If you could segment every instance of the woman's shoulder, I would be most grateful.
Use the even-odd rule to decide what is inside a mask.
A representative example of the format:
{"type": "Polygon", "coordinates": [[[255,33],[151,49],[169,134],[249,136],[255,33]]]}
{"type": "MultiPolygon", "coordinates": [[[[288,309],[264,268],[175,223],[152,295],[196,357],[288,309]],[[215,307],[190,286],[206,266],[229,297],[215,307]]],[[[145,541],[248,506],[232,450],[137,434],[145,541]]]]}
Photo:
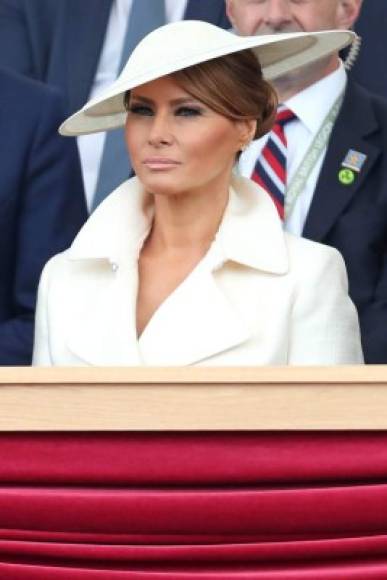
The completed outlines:
{"type": "Polygon", "coordinates": [[[337,249],[322,243],[313,241],[303,237],[297,236],[288,232],[284,232],[285,240],[288,248],[289,254],[294,259],[306,259],[304,258],[316,259],[321,258],[322,260],[329,259],[342,261],[342,257],[340,253],[337,249]]]}
{"type": "Polygon", "coordinates": [[[314,274],[325,275],[330,277],[339,275],[346,286],[347,280],[345,264],[342,256],[336,248],[323,244],[285,232],[284,235],[288,251],[290,270],[297,274],[300,272],[305,275],[307,273],[310,280],[314,274]]]}
{"type": "Polygon", "coordinates": [[[70,258],[70,248],[64,251],[55,255],[48,260],[45,265],[42,271],[41,278],[41,282],[49,279],[54,276],[60,276],[61,272],[67,271],[71,263],[70,258]]]}

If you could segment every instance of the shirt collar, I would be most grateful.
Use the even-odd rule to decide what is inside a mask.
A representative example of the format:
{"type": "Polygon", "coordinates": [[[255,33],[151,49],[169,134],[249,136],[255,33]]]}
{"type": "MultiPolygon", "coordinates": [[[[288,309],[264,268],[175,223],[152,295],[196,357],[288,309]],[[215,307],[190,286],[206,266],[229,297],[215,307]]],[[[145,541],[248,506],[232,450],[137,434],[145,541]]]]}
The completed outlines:
{"type": "Polygon", "coordinates": [[[345,89],[347,81],[347,73],[341,60],[339,66],[336,70],[292,97],[285,102],[286,106],[291,109],[312,134],[316,134],[322,125],[330,110],[339,96],[345,89]]]}
{"type": "MultiPolygon", "coordinates": [[[[234,175],[231,184],[229,201],[216,237],[209,253],[212,259],[212,269],[229,260],[257,269],[273,273],[284,274],[288,269],[288,256],[282,225],[274,205],[268,194],[260,186],[248,179],[234,175]]],[[[106,260],[117,264],[137,259],[144,240],[148,234],[153,218],[153,197],[145,192],[138,179],[134,177],[121,185],[102,202],[90,217],[78,234],[69,250],[69,257],[73,260],[106,260]]]]}

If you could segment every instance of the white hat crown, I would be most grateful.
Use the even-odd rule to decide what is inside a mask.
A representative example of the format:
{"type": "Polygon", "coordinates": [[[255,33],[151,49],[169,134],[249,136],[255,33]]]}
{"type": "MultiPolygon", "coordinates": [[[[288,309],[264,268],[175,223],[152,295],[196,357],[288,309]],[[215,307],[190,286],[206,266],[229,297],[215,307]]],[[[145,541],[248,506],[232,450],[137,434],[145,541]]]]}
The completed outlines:
{"type": "Polygon", "coordinates": [[[134,74],[140,74],[142,69],[150,70],[154,68],[158,70],[169,67],[172,60],[179,66],[179,61],[183,66],[188,54],[193,60],[196,54],[201,61],[203,49],[201,45],[201,40],[203,33],[207,33],[205,37],[207,54],[217,54],[222,52],[222,48],[228,48],[234,39],[236,47],[238,43],[238,37],[214,25],[198,21],[182,21],[168,24],[161,27],[148,34],[137,46],[132,53],[120,76],[124,77],[134,74]],[[179,54],[176,54],[176,47],[179,47],[179,54]],[[157,46],[157,54],[154,53],[157,46]]]}

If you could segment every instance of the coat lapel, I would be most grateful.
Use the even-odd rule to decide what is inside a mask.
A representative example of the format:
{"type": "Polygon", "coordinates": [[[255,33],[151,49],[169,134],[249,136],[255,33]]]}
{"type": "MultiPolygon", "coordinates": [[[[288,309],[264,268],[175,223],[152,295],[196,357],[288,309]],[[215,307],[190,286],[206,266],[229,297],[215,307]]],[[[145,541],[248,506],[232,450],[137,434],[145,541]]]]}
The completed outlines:
{"type": "Polygon", "coordinates": [[[69,298],[69,303],[76,305],[73,315],[74,319],[69,326],[68,348],[80,359],[92,365],[121,366],[134,366],[142,364],[138,348],[136,332],[136,308],[138,277],[137,258],[142,241],[147,234],[152,214],[152,210],[136,178],[120,186],[105,199],[89,218],[74,241],[68,254],[78,271],[71,288],[72,294],[69,298]]]}
{"type": "Polygon", "coordinates": [[[288,257],[280,221],[273,204],[268,195],[252,181],[241,178],[234,178],[228,205],[216,238],[208,254],[185,280],[158,309],[144,330],[140,340],[140,352],[145,363],[154,366],[166,365],[177,366],[194,364],[233,348],[249,340],[252,332],[247,320],[243,319],[224,290],[219,284],[216,274],[218,270],[229,273],[228,281],[232,284],[237,284],[237,277],[231,273],[230,263],[235,263],[247,269],[264,271],[274,275],[282,275],[288,271],[288,257]]]}
{"type": "Polygon", "coordinates": [[[217,285],[212,272],[204,260],[168,298],[160,307],[154,315],[145,329],[140,340],[140,350],[145,364],[155,366],[167,365],[172,366],[181,366],[193,364],[241,344],[249,338],[250,332],[247,326],[233,309],[217,285]]]}
{"type": "Polygon", "coordinates": [[[138,366],[143,364],[139,353],[136,332],[136,318],[137,268],[121,266],[116,271],[108,260],[102,260],[97,265],[95,260],[89,265],[90,271],[84,275],[90,278],[90,285],[84,279],[77,288],[73,288],[74,300],[82,303],[80,311],[71,325],[67,345],[70,351],[83,361],[91,365],[112,366],[138,366]]]}
{"type": "Polygon", "coordinates": [[[379,156],[381,150],[368,141],[369,135],[378,130],[378,124],[371,105],[366,93],[358,86],[349,82],[346,93],[340,113],[331,136],[327,152],[318,181],[308,216],[304,227],[303,236],[316,241],[323,241],[342,213],[356,194],[379,156]],[[346,185],[340,182],[338,175],[342,167],[342,162],[350,149],[363,153],[367,156],[367,160],[351,185],[346,185]]]}
{"type": "MultiPolygon", "coordinates": [[[[272,201],[255,183],[247,179],[235,178],[228,205],[214,243],[206,256],[190,274],[158,308],[138,341],[136,334],[136,309],[138,278],[138,255],[153,218],[153,202],[151,196],[144,194],[136,177],[122,185],[105,200],[92,215],[73,243],[69,255],[77,270],[68,300],[74,305],[67,346],[79,359],[93,365],[119,366],[160,365],[178,366],[193,364],[239,345],[251,338],[251,330],[217,281],[216,272],[232,262],[243,268],[265,271],[273,275],[285,274],[288,269],[287,249],[282,228],[272,201]]],[[[232,285],[237,282],[231,273],[228,279],[232,285]]]]}
{"type": "Polygon", "coordinates": [[[95,74],[102,48],[111,6],[113,0],[67,0],[66,8],[67,12],[66,26],[69,32],[66,40],[68,44],[67,49],[68,58],[67,67],[70,111],[72,112],[80,108],[87,101],[95,74]]]}

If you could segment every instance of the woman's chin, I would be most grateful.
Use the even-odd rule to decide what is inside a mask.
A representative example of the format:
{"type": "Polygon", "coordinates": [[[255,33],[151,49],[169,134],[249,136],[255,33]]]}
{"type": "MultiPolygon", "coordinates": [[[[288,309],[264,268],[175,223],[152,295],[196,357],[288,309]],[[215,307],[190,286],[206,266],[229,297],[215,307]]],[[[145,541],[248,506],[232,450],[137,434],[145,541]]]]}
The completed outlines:
{"type": "Polygon", "coordinates": [[[143,179],[139,175],[139,178],[146,191],[150,192],[156,195],[170,196],[177,195],[186,189],[181,183],[179,186],[179,181],[175,179],[169,177],[165,176],[154,176],[143,179]]]}

